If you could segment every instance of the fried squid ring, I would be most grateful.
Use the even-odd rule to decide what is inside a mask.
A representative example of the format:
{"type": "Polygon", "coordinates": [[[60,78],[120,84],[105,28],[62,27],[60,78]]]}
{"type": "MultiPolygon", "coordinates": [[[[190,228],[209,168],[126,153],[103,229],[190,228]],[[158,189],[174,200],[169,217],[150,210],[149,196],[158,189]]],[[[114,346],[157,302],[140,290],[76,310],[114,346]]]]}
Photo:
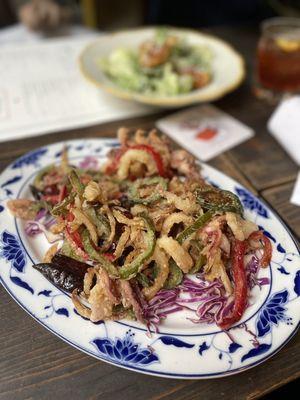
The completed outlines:
{"type": "Polygon", "coordinates": [[[174,205],[177,209],[182,211],[186,213],[187,214],[192,214],[199,211],[200,210],[200,206],[196,203],[195,199],[187,198],[183,199],[182,197],[178,196],[175,194],[168,191],[161,191],[160,194],[165,198],[166,198],[167,202],[174,205]]]}
{"type": "Polygon", "coordinates": [[[157,239],[157,245],[167,253],[176,263],[181,270],[186,273],[190,270],[194,263],[192,258],[189,254],[177,241],[170,237],[166,236],[162,236],[161,238],[157,239]]]}
{"type": "Polygon", "coordinates": [[[166,218],[163,223],[161,230],[161,235],[168,235],[170,231],[174,224],[176,224],[183,223],[185,227],[191,225],[193,221],[192,217],[188,216],[184,213],[183,212],[179,212],[177,213],[173,213],[166,218]]]}
{"type": "Polygon", "coordinates": [[[34,220],[36,216],[37,212],[30,208],[33,204],[34,206],[34,201],[26,199],[17,199],[13,200],[8,200],[6,204],[8,208],[13,215],[14,216],[21,219],[28,220],[34,220]]]}
{"type": "Polygon", "coordinates": [[[141,230],[144,226],[143,220],[137,217],[132,219],[128,218],[120,211],[114,208],[112,212],[114,217],[119,223],[124,224],[130,226],[137,226],[141,228],[141,230]]]}
{"type": "Polygon", "coordinates": [[[91,315],[91,309],[90,309],[81,303],[80,298],[78,295],[77,289],[75,289],[72,293],[71,298],[76,310],[82,317],[90,319],[91,315]]]}
{"type": "Polygon", "coordinates": [[[226,272],[226,271],[225,267],[221,258],[221,251],[218,247],[216,254],[215,254],[213,263],[209,272],[210,273],[205,273],[205,278],[210,281],[212,281],[219,278],[222,282],[228,295],[232,294],[233,290],[230,280],[226,272]]]}
{"type": "Polygon", "coordinates": [[[110,228],[110,233],[107,239],[103,248],[103,251],[109,248],[109,247],[113,241],[115,235],[116,227],[116,221],[111,210],[110,209],[107,205],[104,205],[101,209],[100,211],[104,213],[107,217],[109,222],[110,228]]]}
{"type": "Polygon", "coordinates": [[[57,253],[58,249],[58,245],[57,243],[53,245],[46,251],[46,252],[43,258],[43,262],[46,263],[50,263],[52,260],[53,256],[57,253]]]}
{"type": "Polygon", "coordinates": [[[137,149],[129,149],[121,158],[117,175],[120,180],[124,180],[128,177],[131,164],[136,161],[143,164],[147,167],[148,173],[150,175],[154,175],[157,171],[157,167],[155,162],[150,154],[143,150],[137,149]]]}
{"type": "Polygon", "coordinates": [[[246,240],[253,232],[258,231],[258,227],[254,222],[242,219],[238,214],[231,212],[226,212],[226,221],[236,239],[242,241],[246,240]]]}
{"type": "Polygon", "coordinates": [[[152,259],[153,260],[155,261],[157,266],[158,266],[158,273],[154,281],[153,285],[149,287],[145,287],[142,291],[147,300],[149,300],[153,298],[156,294],[164,285],[164,284],[168,277],[169,273],[169,258],[164,251],[163,251],[157,246],[156,245],[152,259]]]}
{"type": "Polygon", "coordinates": [[[128,226],[124,226],[123,231],[118,241],[116,248],[114,252],[114,255],[116,259],[120,257],[121,256],[128,241],[130,236],[130,229],[128,226]]]}
{"type": "Polygon", "coordinates": [[[87,272],[85,274],[83,284],[83,291],[86,296],[89,296],[91,287],[92,287],[93,281],[95,274],[96,273],[94,268],[88,268],[87,272]]]}
{"type": "Polygon", "coordinates": [[[86,226],[86,227],[89,232],[91,239],[96,246],[97,246],[98,242],[98,236],[96,228],[90,220],[85,214],[84,212],[76,208],[75,208],[73,209],[72,210],[72,214],[74,215],[75,219],[72,223],[73,224],[74,223],[80,225],[82,224],[86,226]]]}

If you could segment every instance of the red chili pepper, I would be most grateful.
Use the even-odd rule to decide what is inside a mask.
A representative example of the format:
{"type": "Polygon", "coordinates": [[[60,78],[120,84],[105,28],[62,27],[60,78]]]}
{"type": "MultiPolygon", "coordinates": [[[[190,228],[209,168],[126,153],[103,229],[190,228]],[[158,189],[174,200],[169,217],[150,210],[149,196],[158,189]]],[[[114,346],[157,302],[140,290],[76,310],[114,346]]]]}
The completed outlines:
{"type": "Polygon", "coordinates": [[[109,175],[111,175],[115,173],[118,167],[120,160],[122,156],[128,149],[126,146],[125,148],[121,148],[116,151],[115,157],[112,161],[106,168],[105,172],[109,175]]]}
{"type": "Polygon", "coordinates": [[[113,262],[115,259],[115,255],[110,253],[103,253],[103,256],[107,258],[109,261],[113,262]]]}
{"type": "Polygon", "coordinates": [[[68,222],[72,222],[73,221],[75,217],[74,217],[73,213],[69,212],[67,215],[66,219],[68,222]]]}
{"type": "Polygon", "coordinates": [[[67,189],[66,185],[63,185],[60,189],[59,195],[59,199],[58,202],[59,202],[63,201],[67,194],[67,189]]]}
{"type": "Polygon", "coordinates": [[[60,202],[65,198],[67,193],[66,190],[66,185],[64,185],[60,188],[59,193],[56,187],[52,188],[49,185],[49,189],[51,190],[47,190],[50,192],[49,194],[45,194],[42,196],[42,200],[44,200],[52,204],[53,205],[55,205],[60,202]],[[51,194],[51,193],[51,191],[55,191],[57,193],[51,194]]]}
{"type": "MultiPolygon", "coordinates": [[[[69,227],[70,226],[66,225],[66,229],[69,235],[73,241],[76,245],[78,247],[82,250],[84,249],[84,247],[82,243],[81,237],[78,231],[71,232],[69,227]]],[[[70,211],[66,218],[68,222],[72,222],[73,221],[75,217],[74,216],[70,211]]]]}
{"type": "Polygon", "coordinates": [[[259,241],[259,240],[263,242],[264,250],[262,258],[260,259],[260,263],[261,267],[265,268],[266,267],[270,264],[272,255],[272,246],[270,240],[264,235],[262,231],[254,231],[256,232],[252,232],[248,239],[248,242],[255,241],[259,241]]]}
{"type": "Polygon", "coordinates": [[[136,145],[129,147],[132,149],[144,150],[150,154],[154,160],[156,164],[157,169],[160,176],[164,177],[165,175],[165,171],[163,163],[161,156],[152,146],[148,145],[140,144],[141,145],[136,145]]]}
{"type": "Polygon", "coordinates": [[[45,201],[50,203],[54,205],[58,203],[59,201],[59,194],[55,195],[44,195],[42,196],[42,200],[46,200],[45,201]]]}
{"type": "Polygon", "coordinates": [[[230,315],[224,318],[219,324],[220,328],[224,330],[228,330],[232,325],[240,320],[246,308],[247,304],[247,282],[246,273],[244,265],[244,258],[246,250],[246,241],[235,240],[232,245],[232,263],[234,286],[235,286],[234,291],[234,302],[233,309],[230,315]]]}

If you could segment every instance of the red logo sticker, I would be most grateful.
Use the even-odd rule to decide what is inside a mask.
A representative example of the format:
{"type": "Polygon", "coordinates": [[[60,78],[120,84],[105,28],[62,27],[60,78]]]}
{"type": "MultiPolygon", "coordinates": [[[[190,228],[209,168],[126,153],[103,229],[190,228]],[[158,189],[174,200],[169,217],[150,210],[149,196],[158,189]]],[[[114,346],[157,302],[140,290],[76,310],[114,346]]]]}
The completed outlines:
{"type": "Polygon", "coordinates": [[[212,139],[218,134],[218,130],[214,128],[208,127],[207,127],[203,129],[196,134],[196,139],[201,140],[208,141],[212,139]]]}

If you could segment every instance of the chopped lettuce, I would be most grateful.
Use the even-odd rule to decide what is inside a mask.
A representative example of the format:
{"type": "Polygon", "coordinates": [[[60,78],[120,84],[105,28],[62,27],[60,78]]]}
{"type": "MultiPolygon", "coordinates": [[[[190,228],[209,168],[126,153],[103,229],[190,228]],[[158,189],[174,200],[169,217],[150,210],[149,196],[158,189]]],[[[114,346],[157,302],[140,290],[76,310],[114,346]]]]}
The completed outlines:
{"type": "MultiPolygon", "coordinates": [[[[205,46],[193,46],[189,45],[181,38],[174,46],[168,59],[164,64],[149,68],[142,67],[139,62],[138,52],[130,49],[120,48],[113,51],[107,58],[99,60],[99,66],[108,77],[118,86],[130,91],[161,96],[173,96],[188,93],[193,90],[193,77],[187,72],[183,72],[194,69],[211,73],[212,54],[210,49],[205,46]]],[[[156,33],[154,40],[160,46],[164,44],[168,36],[166,29],[159,29],[156,33]]]]}

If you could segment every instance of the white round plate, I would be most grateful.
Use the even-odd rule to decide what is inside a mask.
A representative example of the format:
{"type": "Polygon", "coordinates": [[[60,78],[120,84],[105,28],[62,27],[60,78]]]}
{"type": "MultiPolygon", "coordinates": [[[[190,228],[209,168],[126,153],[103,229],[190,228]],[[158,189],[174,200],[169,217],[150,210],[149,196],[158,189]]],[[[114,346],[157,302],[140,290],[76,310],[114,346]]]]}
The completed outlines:
{"type": "Polygon", "coordinates": [[[121,367],[148,374],[177,378],[212,378],[237,373],[263,362],[284,346],[297,330],[300,318],[300,257],[296,244],[287,229],[273,212],[256,197],[235,181],[207,165],[203,165],[203,174],[209,182],[236,193],[244,205],[246,217],[256,222],[270,239],[273,247],[271,267],[260,270],[259,277],[268,277],[271,283],[261,288],[256,287],[251,291],[249,307],[238,324],[230,330],[230,337],[215,325],[195,324],[186,319],[185,311],[169,316],[160,326],[160,333],[147,335],[145,326],[137,322],[124,320],[117,322],[101,322],[96,324],[84,319],[75,312],[71,299],[45,279],[39,272],[32,268],[32,264],[40,262],[45,251],[49,246],[42,234],[29,239],[24,232],[24,221],[14,219],[7,209],[6,200],[10,198],[30,198],[29,186],[40,169],[50,164],[59,162],[63,144],[67,145],[71,163],[77,165],[86,157],[93,155],[102,163],[108,151],[113,147],[118,146],[118,141],[109,139],[83,139],[53,144],[33,151],[23,156],[7,167],[0,177],[0,270],[1,283],[18,304],[42,325],[71,345],[99,359],[121,367]]]}
{"type": "Polygon", "coordinates": [[[213,54],[212,68],[213,78],[211,82],[207,86],[189,93],[175,96],[163,96],[143,94],[126,90],[118,86],[106,76],[99,66],[99,60],[109,56],[112,51],[121,47],[137,50],[140,44],[144,41],[154,36],[156,28],[152,27],[117,32],[117,33],[103,35],[98,39],[87,46],[82,52],[79,58],[80,69],[84,76],[91,82],[97,86],[116,96],[124,99],[133,100],[146,104],[164,107],[177,107],[195,103],[215,100],[238,87],[244,78],[245,74],[244,62],[240,54],[235,51],[229,44],[216,37],[195,31],[186,29],[174,28],[169,28],[170,33],[181,37],[185,37],[187,41],[193,45],[205,45],[209,47],[213,54]]]}

